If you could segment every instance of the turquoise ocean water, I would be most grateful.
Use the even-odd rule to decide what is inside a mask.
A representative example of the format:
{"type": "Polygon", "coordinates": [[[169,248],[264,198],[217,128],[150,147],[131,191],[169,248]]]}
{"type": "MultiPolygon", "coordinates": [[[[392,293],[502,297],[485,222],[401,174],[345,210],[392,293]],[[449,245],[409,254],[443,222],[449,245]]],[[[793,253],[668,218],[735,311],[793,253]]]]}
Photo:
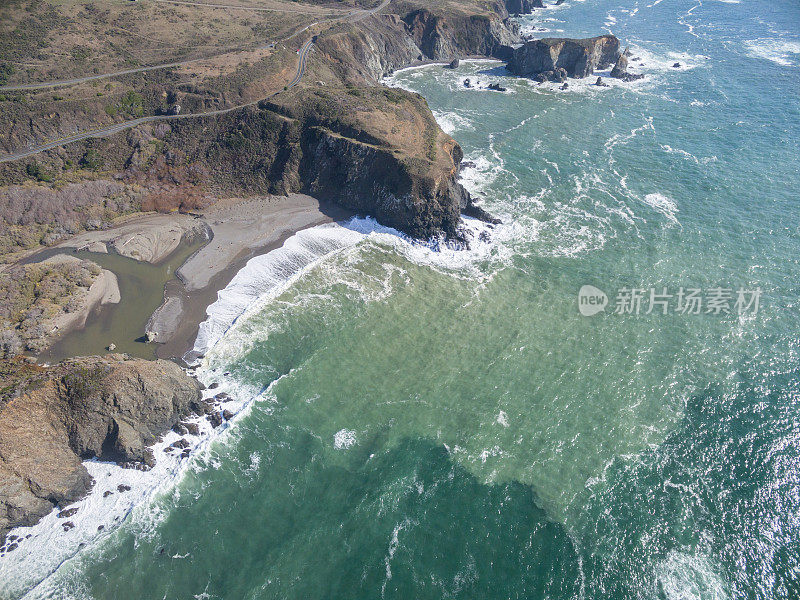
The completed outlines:
{"type": "MultiPolygon", "coordinates": [[[[466,252],[430,252],[384,232],[349,238],[255,306],[211,346],[201,376],[242,399],[255,398],[222,435],[194,455],[184,475],[132,511],[119,527],[80,550],[30,593],[30,597],[265,599],[289,598],[646,599],[800,598],[800,222],[800,3],[757,0],[570,1],[521,22],[536,34],[586,36],[611,31],[629,45],[644,81],[598,88],[573,80],[565,91],[510,77],[497,62],[467,62],[454,72],[433,66],[399,72],[388,83],[423,93],[441,124],[466,150],[465,182],[504,223],[466,252]],[[617,292],[624,287],[676,292],[681,288],[762,290],[758,312],[718,314],[647,313],[614,315],[617,292]],[[607,310],[590,318],[579,314],[577,295],[582,285],[593,285],[609,295],[607,310]],[[463,88],[465,77],[481,85],[499,81],[508,93],[463,88]]],[[[30,584],[4,589],[15,597],[30,584]]]]}

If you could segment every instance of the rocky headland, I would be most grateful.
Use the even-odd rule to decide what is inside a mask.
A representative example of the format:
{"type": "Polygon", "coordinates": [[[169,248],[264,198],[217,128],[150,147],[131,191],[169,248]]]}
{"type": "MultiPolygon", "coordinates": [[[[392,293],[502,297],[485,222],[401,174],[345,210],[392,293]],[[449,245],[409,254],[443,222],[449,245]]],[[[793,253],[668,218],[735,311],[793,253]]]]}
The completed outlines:
{"type": "Polygon", "coordinates": [[[547,81],[564,82],[567,77],[582,78],[592,75],[595,71],[607,68],[615,64],[620,56],[620,42],[614,35],[604,35],[586,39],[550,38],[529,41],[515,49],[508,63],[508,70],[516,75],[533,78],[538,81],[547,81]]]}
{"type": "MultiPolygon", "coordinates": [[[[145,85],[141,111],[148,111],[147,98],[171,98],[193,112],[224,108],[227,104],[249,100],[250,105],[222,115],[171,120],[142,125],[108,137],[83,141],[48,151],[31,158],[0,165],[0,182],[25,194],[47,202],[36,219],[44,244],[108,222],[103,206],[121,205],[121,210],[194,210],[224,197],[305,192],[369,215],[414,237],[426,238],[440,233],[457,238],[460,213],[484,216],[457,180],[462,153],[457,143],[438,127],[424,99],[412,93],[383,87],[379,80],[396,69],[424,61],[450,61],[465,56],[488,56],[509,59],[512,46],[520,41],[517,24],[510,19],[506,3],[496,0],[488,3],[447,4],[437,7],[415,2],[392,2],[384,11],[357,22],[346,21],[319,32],[301,86],[276,92],[263,102],[264,90],[250,83],[235,95],[220,91],[232,84],[224,76],[188,84],[161,79],[145,85]],[[110,183],[88,195],[87,205],[63,230],[58,223],[47,223],[49,207],[61,205],[64,193],[77,195],[99,177],[110,183]],[[100,218],[93,223],[81,216],[94,210],[100,218]],[[66,186],[57,179],[70,176],[66,186]]],[[[32,100],[6,116],[7,144],[22,139],[56,137],[75,127],[77,116],[103,112],[98,99],[72,103],[64,99],[53,119],[36,117],[45,109],[32,100]],[[36,122],[36,130],[22,131],[24,123],[36,122]]],[[[19,240],[19,224],[8,206],[4,229],[8,250],[23,249],[40,240],[19,240]]],[[[520,2],[512,11],[525,13],[536,3],[520,2]]]]}
{"type": "Polygon", "coordinates": [[[52,367],[39,367],[19,360],[2,363],[2,396],[0,400],[0,544],[12,527],[32,525],[56,507],[62,507],[83,497],[94,485],[82,462],[87,458],[96,458],[145,469],[153,464],[154,458],[148,447],[187,414],[205,411],[199,382],[185,374],[176,364],[168,361],[147,361],[119,355],[73,359],[52,367]]]}

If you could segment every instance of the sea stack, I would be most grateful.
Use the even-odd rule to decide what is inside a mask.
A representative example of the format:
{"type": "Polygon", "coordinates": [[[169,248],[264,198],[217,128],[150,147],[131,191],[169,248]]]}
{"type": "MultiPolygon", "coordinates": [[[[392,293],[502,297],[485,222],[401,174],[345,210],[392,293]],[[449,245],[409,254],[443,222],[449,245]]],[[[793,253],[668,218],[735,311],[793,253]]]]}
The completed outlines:
{"type": "Polygon", "coordinates": [[[622,53],[617,60],[610,74],[611,77],[628,82],[638,80],[644,78],[645,75],[629,73],[627,69],[629,64],[628,57],[629,53],[626,49],[626,52],[622,53]]]}

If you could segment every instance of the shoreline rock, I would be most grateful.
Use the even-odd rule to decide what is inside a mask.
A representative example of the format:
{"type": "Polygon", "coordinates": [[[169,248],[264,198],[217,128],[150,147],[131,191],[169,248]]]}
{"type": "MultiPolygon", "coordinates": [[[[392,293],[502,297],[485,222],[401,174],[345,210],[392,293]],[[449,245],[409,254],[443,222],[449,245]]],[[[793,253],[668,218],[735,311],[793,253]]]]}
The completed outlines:
{"type": "MultiPolygon", "coordinates": [[[[131,359],[124,355],[72,359],[51,367],[33,368],[3,388],[15,390],[0,405],[0,544],[10,529],[34,524],[55,508],[60,508],[80,499],[92,489],[94,483],[81,461],[93,457],[145,469],[154,460],[148,447],[183,417],[198,408],[202,399],[200,383],[188,376],[174,362],[131,359]]],[[[60,512],[66,517],[74,514],[68,509],[60,512]]],[[[19,370],[23,361],[16,361],[19,370]]]]}
{"type": "Polygon", "coordinates": [[[625,50],[618,58],[610,74],[611,77],[628,82],[639,80],[644,78],[645,75],[629,73],[628,70],[629,58],[628,60],[629,51],[625,50]]]}

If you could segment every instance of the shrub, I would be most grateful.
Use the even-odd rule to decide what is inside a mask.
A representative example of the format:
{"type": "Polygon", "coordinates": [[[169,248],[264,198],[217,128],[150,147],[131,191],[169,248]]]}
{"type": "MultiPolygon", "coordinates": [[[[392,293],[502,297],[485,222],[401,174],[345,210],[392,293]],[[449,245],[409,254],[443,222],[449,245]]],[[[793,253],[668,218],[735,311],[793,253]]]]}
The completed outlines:
{"type": "Polygon", "coordinates": [[[43,169],[37,162],[26,164],[26,172],[30,177],[34,178],[38,181],[43,182],[52,182],[52,176],[43,169]]]}
{"type": "Polygon", "coordinates": [[[91,170],[96,171],[100,170],[103,166],[103,162],[102,158],[95,148],[89,148],[81,159],[80,162],[81,167],[91,170]]]}

